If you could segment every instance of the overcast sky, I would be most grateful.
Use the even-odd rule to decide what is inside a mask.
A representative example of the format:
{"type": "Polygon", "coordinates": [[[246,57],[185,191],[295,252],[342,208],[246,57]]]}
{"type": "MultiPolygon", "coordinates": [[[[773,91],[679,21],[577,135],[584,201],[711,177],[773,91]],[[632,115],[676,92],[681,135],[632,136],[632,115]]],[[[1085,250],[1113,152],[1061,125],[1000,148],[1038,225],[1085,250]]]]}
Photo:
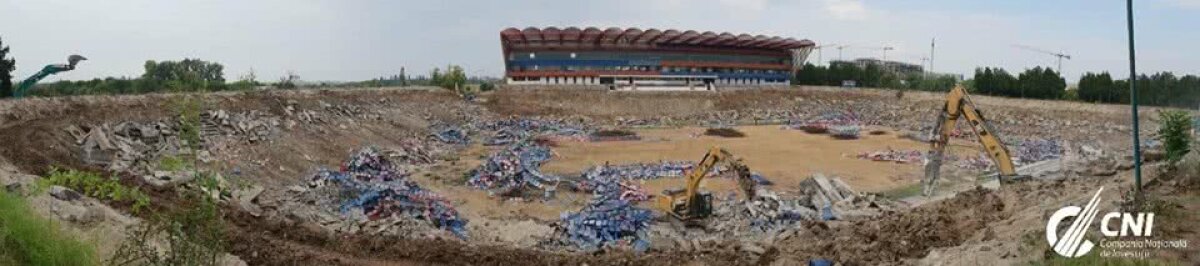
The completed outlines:
{"type": "MultiPolygon", "coordinates": [[[[469,75],[501,76],[503,69],[498,32],[507,27],[583,26],[652,28],[760,34],[809,39],[821,44],[846,44],[843,58],[880,57],[882,53],[865,47],[895,46],[886,57],[916,63],[929,56],[930,40],[936,37],[935,71],[968,74],[977,66],[1000,66],[1012,71],[1037,66],[1055,66],[1055,57],[1013,47],[1017,44],[1064,52],[1073,57],[1062,65],[1070,83],[1085,71],[1108,71],[1120,76],[1128,75],[1124,0],[1067,0],[949,1],[927,0],[883,1],[851,0],[717,0],[509,1],[478,0],[470,1],[433,0],[423,1],[173,0],[86,1],[72,0],[0,0],[0,36],[18,62],[17,77],[26,77],[45,64],[63,62],[68,54],[80,54],[90,58],[77,70],[49,78],[75,80],[109,76],[140,76],[144,61],[195,58],[224,63],[226,79],[235,79],[253,70],[261,80],[273,80],[290,70],[307,80],[362,80],[397,73],[402,66],[411,74],[426,74],[433,66],[464,65],[469,75]]],[[[1200,0],[1140,0],[1135,3],[1139,72],[1169,71],[1200,75],[1200,0]]],[[[837,59],[837,49],[824,49],[823,60],[837,59]]],[[[815,51],[809,60],[817,60],[815,51]]]]}

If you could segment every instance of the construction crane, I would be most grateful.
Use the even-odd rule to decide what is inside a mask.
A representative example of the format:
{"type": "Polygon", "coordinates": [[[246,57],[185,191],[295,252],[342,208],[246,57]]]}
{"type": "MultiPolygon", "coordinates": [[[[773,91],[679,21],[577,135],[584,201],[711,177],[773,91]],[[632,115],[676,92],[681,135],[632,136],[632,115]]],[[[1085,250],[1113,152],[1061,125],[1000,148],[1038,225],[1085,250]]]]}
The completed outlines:
{"type": "Polygon", "coordinates": [[[1016,169],[1009,152],[990,124],[984,117],[982,113],[973,103],[963,86],[957,84],[948,94],[943,108],[937,116],[929,135],[931,149],[925,161],[925,176],[922,181],[923,187],[923,195],[928,196],[932,194],[935,183],[938,178],[946,147],[949,143],[951,133],[955,128],[959,117],[965,117],[975,134],[983,145],[985,153],[990,157],[997,167],[999,180],[1004,183],[1028,179],[1030,177],[1017,174],[1016,169]]]}
{"type": "MultiPolygon", "coordinates": [[[[826,45],[822,45],[814,47],[814,49],[816,49],[818,53],[818,57],[817,64],[820,65],[823,60],[822,59],[822,54],[823,48],[828,47],[838,47],[838,45],[836,44],[824,44],[826,45]]],[[[840,50],[842,48],[838,48],[840,52],[840,50]]],[[[840,61],[840,56],[839,59],[840,61]]]]}
{"type": "Polygon", "coordinates": [[[1046,54],[1057,57],[1057,72],[1062,76],[1062,61],[1064,58],[1070,60],[1072,56],[1059,52],[1054,52],[1041,49],[1029,46],[1017,44],[1014,44],[1013,46],[1021,49],[1041,53],[1046,54]]]}
{"type": "Polygon", "coordinates": [[[19,83],[13,93],[14,98],[20,98],[38,82],[48,76],[62,72],[74,70],[79,62],[88,59],[79,55],[72,55],[68,57],[68,64],[54,64],[46,65],[43,69],[19,83]]]}
{"type": "Polygon", "coordinates": [[[887,51],[893,50],[896,48],[889,46],[882,46],[880,47],[855,47],[858,48],[872,50],[877,50],[882,51],[882,60],[885,61],[887,60],[887,51]]]}
{"type": "Polygon", "coordinates": [[[692,171],[688,173],[686,180],[686,188],[675,188],[664,190],[658,198],[659,208],[682,221],[689,221],[707,217],[712,214],[712,196],[710,192],[700,190],[700,184],[709,172],[719,163],[723,162],[727,163],[729,169],[735,173],[739,187],[743,190],[744,195],[749,199],[754,197],[756,184],[752,178],[749,168],[743,164],[741,160],[722,148],[713,146],[692,171]]]}

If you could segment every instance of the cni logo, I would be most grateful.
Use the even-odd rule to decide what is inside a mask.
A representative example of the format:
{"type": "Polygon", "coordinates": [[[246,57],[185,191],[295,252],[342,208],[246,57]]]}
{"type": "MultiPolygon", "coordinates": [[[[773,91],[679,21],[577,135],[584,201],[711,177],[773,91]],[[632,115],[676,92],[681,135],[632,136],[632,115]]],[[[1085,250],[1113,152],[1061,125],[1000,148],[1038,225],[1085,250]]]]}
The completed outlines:
{"type": "MultiPolygon", "coordinates": [[[[1067,206],[1060,209],[1051,215],[1046,226],[1046,235],[1048,242],[1057,254],[1067,257],[1079,257],[1087,254],[1094,247],[1094,243],[1083,238],[1098,212],[1098,205],[1103,187],[1101,187],[1084,208],[1076,206],[1067,206]],[[1060,224],[1068,217],[1076,217],[1060,239],[1058,229],[1060,224]]],[[[1101,234],[1108,237],[1127,236],[1150,236],[1152,232],[1154,213],[1139,213],[1135,214],[1118,212],[1110,212],[1102,217],[1100,229],[1101,234]],[[1121,228],[1119,232],[1110,229],[1108,225],[1111,219],[1121,218],[1121,228]]]]}

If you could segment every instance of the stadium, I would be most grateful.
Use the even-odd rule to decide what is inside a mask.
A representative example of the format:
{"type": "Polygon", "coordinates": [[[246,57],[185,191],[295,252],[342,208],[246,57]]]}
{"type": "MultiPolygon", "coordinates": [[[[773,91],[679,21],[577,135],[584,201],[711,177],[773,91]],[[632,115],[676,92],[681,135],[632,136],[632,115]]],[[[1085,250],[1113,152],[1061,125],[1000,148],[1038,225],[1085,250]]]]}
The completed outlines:
{"type": "Polygon", "coordinates": [[[702,90],[711,90],[721,87],[783,86],[789,84],[792,73],[802,65],[816,43],[807,40],[759,35],[670,30],[627,28],[609,28],[604,30],[594,27],[581,28],[571,27],[560,29],[555,27],[539,28],[530,27],[523,29],[509,28],[500,32],[506,74],[505,82],[512,85],[600,85],[615,89],[636,89],[640,88],[702,90]]]}

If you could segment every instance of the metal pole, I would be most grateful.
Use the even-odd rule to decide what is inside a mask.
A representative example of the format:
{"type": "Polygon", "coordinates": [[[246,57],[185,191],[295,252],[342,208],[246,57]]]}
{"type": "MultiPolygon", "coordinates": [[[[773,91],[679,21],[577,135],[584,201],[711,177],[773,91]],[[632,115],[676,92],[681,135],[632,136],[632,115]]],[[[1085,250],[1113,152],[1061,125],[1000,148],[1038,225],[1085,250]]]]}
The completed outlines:
{"type": "Polygon", "coordinates": [[[1131,101],[1132,122],[1134,153],[1133,155],[1134,165],[1135,191],[1138,199],[1142,198],[1141,152],[1140,146],[1138,108],[1138,101],[1136,85],[1137,74],[1136,69],[1134,31],[1133,10],[1132,0],[1127,0],[1127,23],[1129,50],[1129,65],[1130,71],[1129,82],[1131,101]]]}
{"type": "Polygon", "coordinates": [[[931,38],[931,42],[929,60],[929,73],[932,74],[934,73],[933,66],[934,68],[934,56],[935,42],[935,38],[931,38]]]}

